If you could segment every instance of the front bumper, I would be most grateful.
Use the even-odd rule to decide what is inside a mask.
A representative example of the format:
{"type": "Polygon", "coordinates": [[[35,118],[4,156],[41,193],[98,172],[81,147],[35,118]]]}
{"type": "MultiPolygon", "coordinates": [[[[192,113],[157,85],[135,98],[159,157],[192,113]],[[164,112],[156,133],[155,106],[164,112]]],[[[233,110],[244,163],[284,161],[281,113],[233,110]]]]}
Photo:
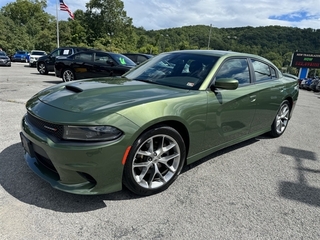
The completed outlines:
{"type": "Polygon", "coordinates": [[[50,183],[52,187],[63,191],[76,194],[89,195],[109,193],[122,190],[122,181],[123,165],[121,164],[122,158],[126,148],[124,144],[121,144],[123,137],[113,142],[95,144],[91,143],[86,143],[59,141],[53,141],[49,135],[34,126],[24,117],[22,121],[22,130],[20,134],[22,144],[25,150],[25,159],[31,170],[43,179],[50,183]]]}
{"type": "Polygon", "coordinates": [[[32,66],[36,66],[36,64],[37,60],[30,60],[29,63],[30,67],[32,64],[32,66]]]}
{"type": "Polygon", "coordinates": [[[25,62],[26,61],[26,57],[12,57],[11,61],[14,62],[25,62]]]}
{"type": "Polygon", "coordinates": [[[11,66],[11,61],[9,60],[4,59],[0,59],[0,66],[11,66]]]}

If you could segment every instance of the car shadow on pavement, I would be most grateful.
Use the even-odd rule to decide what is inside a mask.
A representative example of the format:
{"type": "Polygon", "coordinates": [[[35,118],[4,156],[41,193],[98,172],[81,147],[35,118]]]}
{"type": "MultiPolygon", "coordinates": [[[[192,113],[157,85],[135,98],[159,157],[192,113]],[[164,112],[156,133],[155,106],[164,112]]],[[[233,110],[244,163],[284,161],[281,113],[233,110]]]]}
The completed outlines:
{"type": "Polygon", "coordinates": [[[304,162],[308,160],[311,161],[318,161],[316,153],[309,151],[298,149],[286,147],[280,147],[278,151],[282,154],[290,156],[295,160],[297,173],[298,173],[298,178],[296,182],[283,181],[279,183],[279,195],[284,198],[292,200],[297,201],[310,205],[320,207],[320,188],[317,188],[310,185],[307,180],[307,174],[320,174],[320,169],[313,169],[304,167],[304,162]]]}
{"type": "Polygon", "coordinates": [[[188,165],[183,168],[182,173],[187,171],[204,163],[211,159],[216,158],[222,155],[244,147],[248,146],[257,142],[261,140],[260,139],[264,138],[268,138],[268,137],[264,135],[258,136],[260,137],[250,139],[245,141],[231,146],[220,150],[213,153],[195,162],[188,165]]]}
{"type": "Polygon", "coordinates": [[[55,189],[31,171],[25,161],[23,156],[24,152],[21,143],[16,143],[4,149],[0,154],[0,184],[6,192],[22,202],[43,208],[61,212],[85,212],[107,207],[106,203],[103,201],[128,200],[140,197],[135,195],[125,188],[121,191],[115,193],[100,195],[78,195],[66,193],[55,189]]]}

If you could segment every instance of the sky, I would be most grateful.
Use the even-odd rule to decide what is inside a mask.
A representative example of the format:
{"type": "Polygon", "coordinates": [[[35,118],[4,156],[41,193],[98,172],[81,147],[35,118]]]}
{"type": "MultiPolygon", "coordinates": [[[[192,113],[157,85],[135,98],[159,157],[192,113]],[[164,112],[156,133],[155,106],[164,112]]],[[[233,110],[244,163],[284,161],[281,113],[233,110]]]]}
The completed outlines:
{"type": "MultiPolygon", "coordinates": [[[[147,30],[155,30],[173,28],[194,25],[211,25],[218,28],[229,28],[250,26],[254,27],[274,25],[304,28],[320,29],[320,0],[122,0],[127,16],[133,18],[133,25],[137,27],[142,27],[147,30]]],[[[73,12],[78,9],[86,10],[85,4],[90,0],[63,0],[73,12]]],[[[56,0],[48,0],[48,6],[46,11],[56,17],[56,0]]],[[[67,20],[69,16],[67,12],[59,11],[59,20],[67,20]]],[[[13,1],[8,0],[0,0],[0,8],[13,1]]]]}

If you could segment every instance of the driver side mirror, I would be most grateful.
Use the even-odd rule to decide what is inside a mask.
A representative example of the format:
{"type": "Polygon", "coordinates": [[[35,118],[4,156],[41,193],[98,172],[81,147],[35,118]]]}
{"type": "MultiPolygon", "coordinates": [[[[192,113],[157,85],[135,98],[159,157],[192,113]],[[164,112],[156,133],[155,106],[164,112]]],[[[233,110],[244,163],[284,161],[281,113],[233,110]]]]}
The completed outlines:
{"type": "Polygon", "coordinates": [[[114,66],[115,65],[113,61],[111,60],[107,60],[106,63],[111,66],[114,66]]]}
{"type": "Polygon", "coordinates": [[[229,90],[233,90],[237,89],[239,84],[238,80],[231,78],[220,78],[215,80],[214,84],[211,85],[211,89],[214,88],[212,89],[220,88],[229,90]]]}

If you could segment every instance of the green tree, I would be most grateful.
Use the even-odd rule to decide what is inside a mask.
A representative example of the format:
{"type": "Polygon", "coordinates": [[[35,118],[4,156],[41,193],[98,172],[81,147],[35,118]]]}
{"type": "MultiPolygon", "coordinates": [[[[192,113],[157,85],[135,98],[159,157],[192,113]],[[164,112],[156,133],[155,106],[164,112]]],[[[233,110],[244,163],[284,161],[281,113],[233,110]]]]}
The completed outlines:
{"type": "Polygon", "coordinates": [[[12,19],[10,23],[6,19],[10,27],[11,33],[7,33],[9,38],[12,32],[15,36],[9,44],[15,46],[9,48],[29,50],[36,48],[37,44],[37,35],[42,31],[47,28],[54,19],[55,18],[44,11],[47,6],[47,2],[44,0],[16,0],[16,2],[12,2],[1,8],[0,13],[0,18],[12,19]]]}
{"type": "Polygon", "coordinates": [[[133,33],[132,28],[132,19],[126,16],[126,11],[123,10],[124,6],[122,1],[118,0],[90,0],[86,5],[85,20],[86,28],[90,29],[88,39],[88,43],[91,44],[97,40],[106,37],[110,38],[112,42],[121,44],[117,48],[122,48],[126,46],[126,41],[129,40],[133,33]]]}

